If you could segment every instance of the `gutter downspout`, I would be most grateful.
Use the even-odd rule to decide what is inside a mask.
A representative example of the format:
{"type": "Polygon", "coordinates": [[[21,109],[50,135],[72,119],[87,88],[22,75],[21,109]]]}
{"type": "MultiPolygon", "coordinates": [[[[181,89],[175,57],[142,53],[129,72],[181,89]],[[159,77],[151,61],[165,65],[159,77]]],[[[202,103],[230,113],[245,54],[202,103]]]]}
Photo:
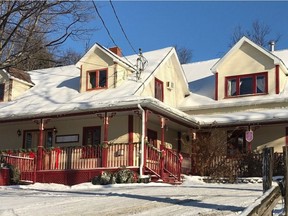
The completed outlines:
{"type": "Polygon", "coordinates": [[[142,117],[142,133],[141,137],[140,154],[140,165],[139,169],[140,169],[139,177],[140,179],[149,178],[149,176],[145,175],[143,175],[144,159],[144,153],[145,137],[145,110],[140,106],[142,105],[138,104],[138,108],[140,109],[142,117]]]}

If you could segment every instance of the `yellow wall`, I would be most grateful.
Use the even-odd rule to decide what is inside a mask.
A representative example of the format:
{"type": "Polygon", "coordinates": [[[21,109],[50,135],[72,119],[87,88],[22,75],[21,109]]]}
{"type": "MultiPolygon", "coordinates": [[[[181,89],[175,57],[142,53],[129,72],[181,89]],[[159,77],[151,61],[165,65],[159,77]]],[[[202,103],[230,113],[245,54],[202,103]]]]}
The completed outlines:
{"type": "Polygon", "coordinates": [[[111,58],[99,49],[96,49],[93,54],[88,57],[82,64],[82,70],[81,87],[80,92],[85,92],[87,88],[86,86],[87,82],[87,71],[90,71],[104,69],[108,69],[108,88],[113,88],[118,86],[125,80],[126,80],[128,73],[131,73],[119,64],[113,62],[112,58],[111,58]]]}
{"type": "Polygon", "coordinates": [[[168,105],[173,107],[177,107],[182,101],[185,96],[188,92],[187,88],[187,84],[186,82],[181,75],[181,69],[178,65],[176,58],[174,54],[171,55],[173,56],[170,56],[157,68],[149,82],[145,87],[145,89],[141,92],[140,93],[141,96],[150,96],[154,97],[155,95],[154,88],[155,90],[155,78],[163,82],[164,99],[163,102],[168,105]],[[171,90],[167,88],[167,82],[173,82],[175,87],[171,90]]]}
{"type": "MultiPolygon", "coordinates": [[[[218,74],[218,99],[221,100],[225,98],[225,77],[230,76],[249,74],[265,72],[268,72],[268,94],[275,94],[275,66],[272,59],[267,56],[255,48],[245,42],[240,48],[226,58],[225,61],[221,64],[217,70],[218,74]]],[[[284,74],[281,72],[281,80],[284,74]]],[[[282,88],[283,88],[282,82],[281,84],[282,88]]]]}
{"type": "Polygon", "coordinates": [[[12,95],[11,100],[12,100],[17,97],[21,95],[22,93],[31,88],[29,85],[22,83],[24,82],[20,82],[17,80],[13,80],[12,87],[12,95]]]}

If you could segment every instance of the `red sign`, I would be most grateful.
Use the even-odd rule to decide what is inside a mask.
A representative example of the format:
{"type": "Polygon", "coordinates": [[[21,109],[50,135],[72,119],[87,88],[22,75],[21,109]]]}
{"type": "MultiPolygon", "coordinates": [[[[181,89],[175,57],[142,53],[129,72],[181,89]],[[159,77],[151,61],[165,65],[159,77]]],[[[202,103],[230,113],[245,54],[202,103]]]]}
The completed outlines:
{"type": "Polygon", "coordinates": [[[245,134],[245,138],[247,142],[251,142],[252,141],[254,137],[253,136],[253,131],[249,130],[250,131],[246,131],[245,134]]]}

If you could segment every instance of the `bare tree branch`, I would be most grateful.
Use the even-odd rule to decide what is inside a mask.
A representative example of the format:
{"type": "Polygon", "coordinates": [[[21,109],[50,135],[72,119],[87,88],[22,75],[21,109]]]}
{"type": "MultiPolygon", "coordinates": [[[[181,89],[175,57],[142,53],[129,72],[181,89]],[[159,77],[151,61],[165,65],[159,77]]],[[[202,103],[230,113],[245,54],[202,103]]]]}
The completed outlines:
{"type": "Polygon", "coordinates": [[[277,36],[273,38],[271,38],[271,27],[263,23],[261,23],[257,20],[252,23],[251,29],[244,31],[242,27],[239,25],[235,27],[233,34],[232,34],[230,47],[231,47],[236,43],[244,36],[245,36],[257,44],[263,47],[268,48],[270,40],[271,41],[272,40],[276,42],[279,41],[280,37],[280,35],[277,36]]]}
{"type": "MultiPolygon", "coordinates": [[[[50,49],[58,46],[64,43],[68,38],[77,39],[86,35],[96,29],[88,29],[83,23],[92,18],[94,13],[90,10],[89,3],[78,0],[72,1],[51,0],[47,1],[25,1],[12,0],[8,1],[0,1],[0,68],[18,65],[23,62],[33,59],[40,59],[35,57],[36,53],[40,52],[48,54],[50,49]]],[[[50,54],[45,57],[54,58],[50,54]]],[[[52,59],[47,59],[48,62],[55,61],[52,59]]]]}

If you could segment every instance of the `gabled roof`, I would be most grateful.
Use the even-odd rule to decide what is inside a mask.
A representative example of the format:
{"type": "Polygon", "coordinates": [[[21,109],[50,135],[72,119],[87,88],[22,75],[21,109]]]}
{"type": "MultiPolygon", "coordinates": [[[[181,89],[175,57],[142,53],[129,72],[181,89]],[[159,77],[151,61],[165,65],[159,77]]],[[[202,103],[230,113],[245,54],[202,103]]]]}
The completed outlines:
{"type": "MultiPolygon", "coordinates": [[[[178,119],[183,122],[195,123],[194,119],[183,112],[169,106],[161,102],[154,98],[148,97],[144,97],[137,95],[137,91],[141,90],[146,86],[146,82],[163,61],[170,55],[176,51],[172,47],[142,53],[148,61],[147,66],[141,75],[140,81],[135,78],[135,73],[129,75],[128,79],[115,88],[99,90],[95,91],[79,92],[80,74],[80,69],[75,65],[43,69],[39,70],[29,71],[32,80],[35,84],[35,86],[26,91],[20,96],[9,102],[0,102],[0,121],[5,121],[52,116],[62,115],[77,114],[85,112],[92,112],[115,109],[137,108],[138,104],[158,110],[161,113],[166,113],[178,119]]],[[[115,60],[123,63],[123,58],[116,56],[108,50],[96,44],[93,49],[101,49],[115,60]]],[[[126,56],[128,62],[136,62],[138,55],[126,56]]],[[[95,52],[92,48],[87,52],[95,52]]]]}
{"type": "Polygon", "coordinates": [[[216,73],[218,68],[228,57],[229,56],[240,48],[244,43],[248,43],[248,44],[261,52],[267,56],[272,59],[275,65],[280,65],[284,70],[287,75],[288,73],[288,71],[286,66],[280,58],[275,55],[271,52],[258,45],[246,37],[244,35],[226,54],[216,63],[215,63],[211,69],[212,73],[216,73]]]}
{"type": "Polygon", "coordinates": [[[125,57],[121,57],[117,55],[110,50],[103,46],[97,43],[93,45],[89,50],[76,64],[77,67],[79,67],[84,63],[86,62],[88,57],[95,52],[96,49],[100,49],[102,51],[114,61],[127,68],[127,67],[131,69],[129,70],[136,71],[136,67],[125,57]]]}
{"type": "Polygon", "coordinates": [[[7,74],[10,79],[15,79],[21,82],[23,82],[31,86],[35,85],[34,84],[31,79],[30,74],[25,71],[15,68],[11,67],[10,67],[9,68],[3,69],[3,72],[7,74]]]}

